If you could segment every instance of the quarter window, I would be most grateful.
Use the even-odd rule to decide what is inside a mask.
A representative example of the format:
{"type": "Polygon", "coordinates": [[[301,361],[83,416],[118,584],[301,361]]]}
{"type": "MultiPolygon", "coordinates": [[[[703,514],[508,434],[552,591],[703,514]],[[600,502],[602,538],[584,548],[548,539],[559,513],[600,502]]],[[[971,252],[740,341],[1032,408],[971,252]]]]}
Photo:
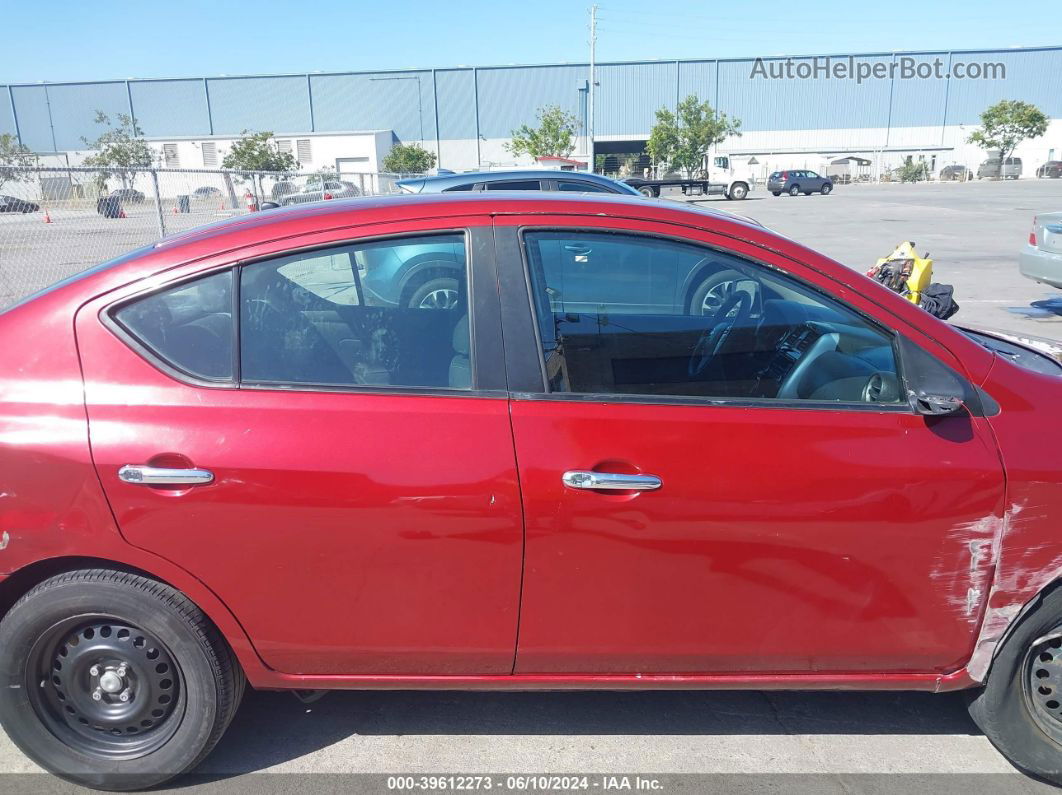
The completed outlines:
{"type": "Polygon", "coordinates": [[[603,186],[588,182],[566,181],[558,181],[558,190],[562,191],[588,193],[613,193],[613,191],[603,186]]]}
{"type": "Polygon", "coordinates": [[[462,235],[436,235],[346,245],[244,265],[240,278],[240,356],[242,381],[256,383],[471,388],[470,348],[465,247],[462,235]]]}
{"type": "Polygon", "coordinates": [[[144,346],[172,366],[194,377],[223,382],[232,380],[233,341],[232,310],[232,273],[227,271],[197,279],[135,301],[120,308],[114,315],[115,320],[144,346]]]}
{"type": "Polygon", "coordinates": [[[524,237],[548,387],[553,392],[747,399],[775,399],[898,404],[901,390],[891,336],[844,305],[770,269],[713,249],[664,239],[614,233],[529,231],[524,237]]]}

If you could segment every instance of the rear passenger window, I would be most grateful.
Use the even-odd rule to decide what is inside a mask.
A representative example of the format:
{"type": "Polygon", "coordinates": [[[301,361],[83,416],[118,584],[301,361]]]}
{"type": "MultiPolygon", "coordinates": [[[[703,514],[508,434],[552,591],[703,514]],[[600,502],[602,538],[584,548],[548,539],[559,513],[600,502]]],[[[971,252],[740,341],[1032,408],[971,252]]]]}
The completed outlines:
{"type": "Polygon", "coordinates": [[[141,344],[171,366],[194,377],[220,382],[231,381],[233,356],[232,271],[227,271],[197,279],[135,301],[120,308],[114,315],[114,319],[141,344]]]}
{"type": "Polygon", "coordinates": [[[490,182],[486,183],[486,189],[492,191],[498,190],[511,191],[537,191],[541,189],[539,180],[512,180],[504,181],[490,182]]]}
{"type": "Polygon", "coordinates": [[[242,382],[269,384],[363,385],[471,389],[471,377],[465,244],[463,235],[445,234],[352,244],[297,254],[243,266],[240,278],[240,357],[242,382]]]}

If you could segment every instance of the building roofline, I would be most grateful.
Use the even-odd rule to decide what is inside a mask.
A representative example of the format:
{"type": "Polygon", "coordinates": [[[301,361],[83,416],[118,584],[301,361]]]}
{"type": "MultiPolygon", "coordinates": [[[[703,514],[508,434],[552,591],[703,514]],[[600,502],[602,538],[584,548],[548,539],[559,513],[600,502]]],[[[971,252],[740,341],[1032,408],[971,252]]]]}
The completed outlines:
{"type": "MultiPolygon", "coordinates": [[[[12,88],[27,88],[45,86],[65,86],[175,82],[277,78],[302,78],[394,74],[431,74],[441,72],[453,72],[564,67],[589,68],[588,61],[515,64],[499,64],[367,70],[270,73],[256,73],[236,75],[192,75],[181,77],[114,78],[95,80],[18,82],[7,82],[0,80],[0,86],[12,88]]],[[[1062,52],[1062,44],[1029,47],[954,49],[941,48],[933,49],[883,51],[756,55],[737,57],[709,58],[690,58],[602,61],[596,62],[596,67],[674,64],[734,63],[799,59],[905,57],[903,56],[996,54],[1000,55],[1049,51],[1062,52]]]]}

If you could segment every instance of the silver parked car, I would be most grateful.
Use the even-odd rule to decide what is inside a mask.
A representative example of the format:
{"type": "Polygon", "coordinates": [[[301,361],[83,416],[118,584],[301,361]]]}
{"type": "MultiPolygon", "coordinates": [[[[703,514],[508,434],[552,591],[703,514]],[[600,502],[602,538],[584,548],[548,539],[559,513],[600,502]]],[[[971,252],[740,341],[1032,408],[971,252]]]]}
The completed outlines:
{"type": "Polygon", "coordinates": [[[1062,212],[1037,215],[1033,220],[1033,227],[1026,245],[1020,254],[1019,262],[1020,272],[1026,277],[1062,289],[1062,212]]]}
{"type": "Polygon", "coordinates": [[[351,182],[336,180],[332,180],[324,182],[323,189],[319,182],[308,183],[299,191],[282,196],[278,202],[282,205],[288,205],[318,201],[326,199],[353,198],[361,195],[359,188],[351,182]]]}

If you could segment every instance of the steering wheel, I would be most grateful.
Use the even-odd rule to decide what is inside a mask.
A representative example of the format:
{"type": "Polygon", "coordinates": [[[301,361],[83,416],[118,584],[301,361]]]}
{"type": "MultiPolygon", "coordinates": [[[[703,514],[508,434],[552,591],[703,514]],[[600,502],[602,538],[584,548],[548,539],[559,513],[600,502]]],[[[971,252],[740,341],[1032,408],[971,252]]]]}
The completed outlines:
{"type": "Polygon", "coordinates": [[[749,317],[752,307],[752,296],[743,290],[738,290],[728,295],[713,316],[713,322],[710,328],[706,329],[696,344],[688,362],[688,374],[692,377],[700,375],[711,360],[725,350],[733,329],[749,317]]]}

